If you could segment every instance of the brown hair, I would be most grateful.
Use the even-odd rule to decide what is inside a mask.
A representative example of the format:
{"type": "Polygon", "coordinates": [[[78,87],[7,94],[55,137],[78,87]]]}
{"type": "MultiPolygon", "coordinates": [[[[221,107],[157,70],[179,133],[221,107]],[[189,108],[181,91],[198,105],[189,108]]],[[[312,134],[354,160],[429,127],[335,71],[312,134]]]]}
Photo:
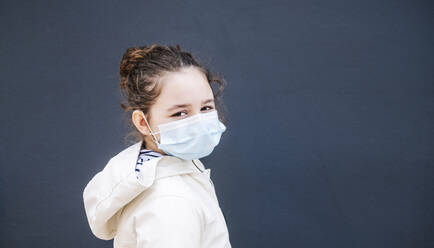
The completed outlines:
{"type": "Polygon", "coordinates": [[[166,46],[158,44],[154,44],[150,46],[141,46],[128,48],[122,57],[120,64],[120,85],[121,93],[126,98],[126,102],[120,104],[121,108],[125,111],[125,117],[124,121],[130,130],[125,139],[126,140],[132,135],[135,139],[131,142],[143,141],[142,147],[146,147],[144,136],[136,129],[131,120],[132,112],[137,109],[142,111],[150,121],[151,117],[148,112],[151,107],[161,92],[161,87],[157,80],[167,72],[176,72],[185,67],[193,66],[203,72],[207,79],[213,92],[216,108],[219,114],[219,118],[225,125],[226,123],[223,113],[226,109],[221,100],[221,95],[226,83],[223,77],[213,73],[206,67],[200,64],[199,60],[193,57],[190,52],[182,51],[179,45],[173,46],[166,46]],[[217,84],[218,88],[216,92],[213,88],[213,84],[217,84]]]}

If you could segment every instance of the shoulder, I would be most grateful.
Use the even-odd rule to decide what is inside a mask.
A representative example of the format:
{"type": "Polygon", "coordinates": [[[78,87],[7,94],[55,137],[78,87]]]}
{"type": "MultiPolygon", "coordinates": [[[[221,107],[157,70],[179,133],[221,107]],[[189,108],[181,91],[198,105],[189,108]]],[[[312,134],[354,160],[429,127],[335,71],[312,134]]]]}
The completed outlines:
{"type": "MultiPolygon", "coordinates": [[[[191,184],[192,179],[190,175],[186,174],[184,175],[176,175],[155,180],[152,186],[142,193],[137,200],[139,201],[140,208],[148,208],[152,211],[152,207],[160,208],[159,204],[169,204],[173,206],[182,205],[186,211],[187,207],[193,209],[201,215],[204,211],[203,196],[197,191],[201,189],[195,184],[191,184]]],[[[166,211],[171,211],[170,207],[163,209],[166,211]]]]}
{"type": "Polygon", "coordinates": [[[186,174],[182,175],[176,175],[163,178],[156,179],[151,187],[146,191],[145,191],[143,196],[145,201],[152,201],[156,199],[164,199],[166,198],[174,200],[183,201],[187,201],[192,203],[196,205],[200,204],[201,200],[199,196],[196,191],[199,189],[196,185],[191,185],[190,181],[192,180],[190,175],[186,174]]]}
{"type": "Polygon", "coordinates": [[[199,208],[189,199],[179,195],[158,195],[160,196],[147,199],[147,204],[142,207],[137,209],[134,214],[134,225],[137,236],[137,245],[140,247],[144,246],[155,247],[200,247],[200,243],[206,226],[203,216],[199,208]]]}
{"type": "Polygon", "coordinates": [[[165,194],[156,196],[146,199],[146,203],[135,210],[134,217],[135,223],[148,223],[145,227],[157,228],[156,225],[161,226],[161,228],[167,228],[170,224],[172,227],[185,228],[187,224],[193,231],[202,230],[205,224],[205,220],[202,208],[189,198],[182,195],[172,194],[165,194]],[[148,225],[151,223],[156,223],[153,225],[148,225]]]}

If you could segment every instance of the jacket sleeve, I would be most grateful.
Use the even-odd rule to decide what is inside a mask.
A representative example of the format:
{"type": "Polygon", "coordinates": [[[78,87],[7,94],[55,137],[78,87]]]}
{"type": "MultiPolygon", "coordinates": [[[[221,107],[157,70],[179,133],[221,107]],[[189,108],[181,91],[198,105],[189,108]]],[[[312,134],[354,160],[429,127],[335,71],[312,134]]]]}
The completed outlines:
{"type": "Polygon", "coordinates": [[[197,248],[201,247],[201,239],[204,226],[204,222],[201,213],[196,205],[188,199],[181,196],[173,195],[165,195],[151,200],[146,204],[146,208],[139,212],[135,217],[135,222],[138,248],[146,248],[150,247],[155,248],[197,248]]]}
{"type": "Polygon", "coordinates": [[[123,207],[144,190],[147,186],[140,183],[136,176],[134,169],[134,165],[130,165],[121,159],[111,159],[107,164],[104,169],[95,175],[86,186],[83,192],[83,200],[88,222],[93,233],[98,238],[106,240],[112,239],[116,234],[119,217],[122,212],[123,207]]]}

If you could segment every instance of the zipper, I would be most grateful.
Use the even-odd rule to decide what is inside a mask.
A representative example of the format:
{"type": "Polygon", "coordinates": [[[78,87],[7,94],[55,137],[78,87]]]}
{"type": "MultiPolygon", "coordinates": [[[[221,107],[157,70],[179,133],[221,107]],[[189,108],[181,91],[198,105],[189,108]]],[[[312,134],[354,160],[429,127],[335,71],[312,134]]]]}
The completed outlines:
{"type": "Polygon", "coordinates": [[[192,161],[193,163],[198,170],[202,173],[203,173],[203,170],[202,170],[198,167],[194,161],[193,159],[192,161]]]}
{"type": "MultiPolygon", "coordinates": [[[[195,166],[201,173],[202,174],[204,174],[204,171],[199,168],[194,161],[193,159],[192,161],[195,166]]],[[[210,177],[209,176],[209,180],[213,187],[214,189],[214,185],[210,177]]]]}
{"type": "MultiPolygon", "coordinates": [[[[215,188],[210,176],[209,175],[207,176],[212,187],[211,186],[209,190],[212,196],[217,204],[218,206],[219,202],[218,204],[218,200],[215,190],[215,188]]],[[[192,161],[193,163],[203,176],[204,172],[204,171],[199,168],[193,160],[192,161]]]]}

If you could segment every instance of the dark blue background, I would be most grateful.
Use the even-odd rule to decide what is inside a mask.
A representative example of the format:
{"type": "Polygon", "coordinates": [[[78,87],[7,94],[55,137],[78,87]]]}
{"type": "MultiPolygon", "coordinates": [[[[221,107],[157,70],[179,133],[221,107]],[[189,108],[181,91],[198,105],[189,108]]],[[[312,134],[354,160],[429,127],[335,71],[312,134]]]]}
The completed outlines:
{"type": "Polygon", "coordinates": [[[112,241],[97,240],[92,234],[87,223],[82,200],[82,191],[92,176],[104,167],[108,159],[126,147],[124,137],[127,132],[119,102],[118,73],[121,56],[127,47],[157,43],[179,45],[194,54],[213,70],[224,75],[228,83],[224,96],[227,108],[228,128],[215,152],[201,161],[210,168],[221,206],[227,219],[232,247],[434,247],[434,172],[434,127],[434,37],[433,32],[434,14],[432,1],[333,0],[265,1],[200,1],[113,1],[7,1],[0,4],[1,136],[0,211],[0,247],[112,247],[112,241]]]}

